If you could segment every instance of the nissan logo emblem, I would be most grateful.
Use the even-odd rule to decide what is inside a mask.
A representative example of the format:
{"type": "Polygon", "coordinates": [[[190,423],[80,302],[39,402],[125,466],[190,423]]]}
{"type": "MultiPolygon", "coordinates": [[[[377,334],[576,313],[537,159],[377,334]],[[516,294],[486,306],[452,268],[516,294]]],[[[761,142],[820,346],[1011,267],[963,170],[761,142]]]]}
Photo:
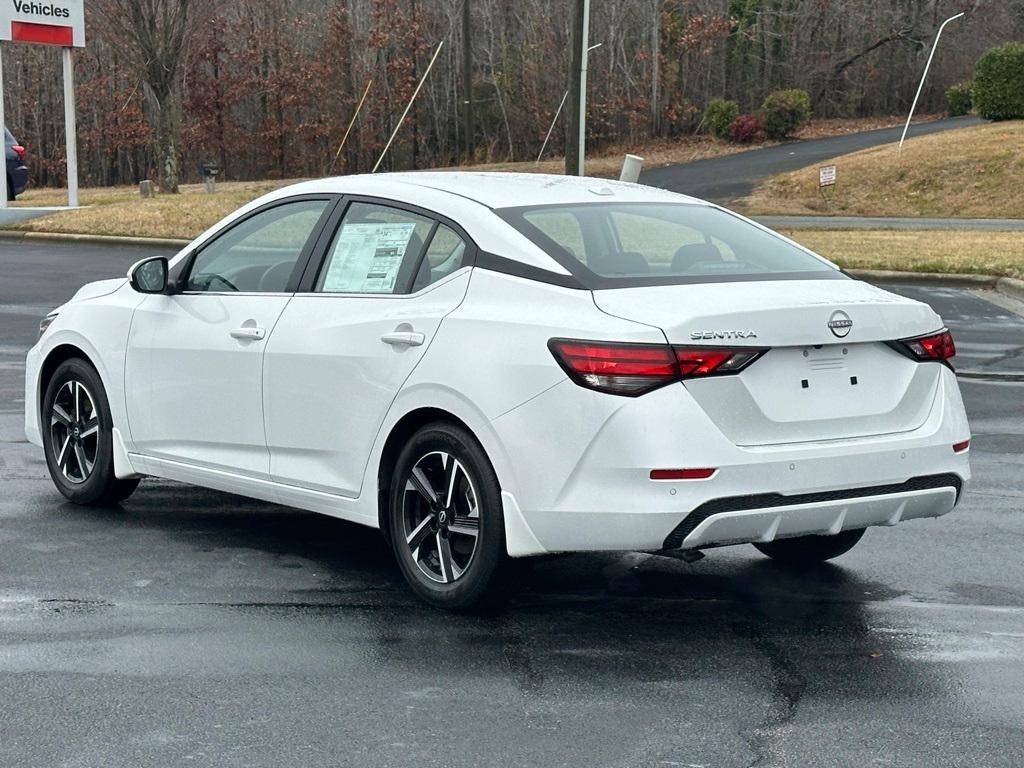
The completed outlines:
{"type": "Polygon", "coordinates": [[[836,311],[831,316],[827,324],[832,333],[838,338],[844,338],[849,334],[853,326],[853,322],[847,313],[840,311],[836,311]]]}

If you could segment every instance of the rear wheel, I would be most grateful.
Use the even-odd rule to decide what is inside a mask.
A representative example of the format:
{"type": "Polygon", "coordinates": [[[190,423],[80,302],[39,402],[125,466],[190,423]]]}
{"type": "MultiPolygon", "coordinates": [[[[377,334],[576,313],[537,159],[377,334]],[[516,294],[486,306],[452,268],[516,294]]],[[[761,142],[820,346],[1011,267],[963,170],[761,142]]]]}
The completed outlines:
{"type": "Polygon", "coordinates": [[[468,610],[485,606],[502,594],[507,560],[500,489],[494,470],[481,446],[467,431],[453,424],[437,423],[425,427],[413,435],[399,457],[392,477],[389,514],[392,546],[404,576],[414,591],[431,605],[451,610],[468,610]]]}
{"type": "Polygon", "coordinates": [[[851,550],[860,540],[865,533],[865,529],[855,529],[828,536],[819,536],[815,535],[784,539],[766,543],[754,543],[755,547],[764,554],[781,563],[803,565],[823,562],[840,556],[851,550]]]}
{"type": "Polygon", "coordinates": [[[126,499],[138,486],[139,480],[117,479],[114,474],[112,430],[112,419],[103,384],[94,368],[85,361],[77,358],[65,361],[57,368],[47,387],[42,407],[42,433],[48,469],[57,488],[71,502],[82,505],[110,505],[126,499]]]}
{"type": "Polygon", "coordinates": [[[15,191],[14,190],[13,181],[9,175],[7,178],[7,201],[14,201],[16,197],[15,191]]]}

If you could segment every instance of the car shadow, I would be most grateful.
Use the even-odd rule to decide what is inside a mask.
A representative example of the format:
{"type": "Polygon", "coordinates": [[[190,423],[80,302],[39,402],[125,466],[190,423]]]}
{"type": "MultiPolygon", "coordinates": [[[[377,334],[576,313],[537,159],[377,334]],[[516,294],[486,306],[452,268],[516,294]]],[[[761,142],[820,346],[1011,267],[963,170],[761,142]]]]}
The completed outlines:
{"type": "Polygon", "coordinates": [[[547,695],[566,685],[601,688],[626,684],[665,685],[685,680],[741,679],[766,690],[771,702],[749,734],[751,745],[791,718],[807,693],[881,703],[904,691],[942,693],[944,683],[913,655],[914,638],[889,626],[885,606],[902,593],[835,563],[797,569],[780,567],[749,548],[749,557],[722,550],[695,564],[637,553],[583,554],[537,560],[515,570],[515,589],[502,607],[482,615],[453,615],[425,607],[407,590],[386,542],[375,530],[326,517],[173,483],[149,481],[121,508],[85,510],[63,505],[52,514],[74,520],[117,549],[107,556],[109,568],[129,567],[138,558],[163,575],[163,599],[226,606],[236,610],[257,607],[286,615],[314,613],[341,641],[356,632],[365,654],[397,674],[416,677],[427,665],[439,676],[508,675],[525,697],[547,695]]]}

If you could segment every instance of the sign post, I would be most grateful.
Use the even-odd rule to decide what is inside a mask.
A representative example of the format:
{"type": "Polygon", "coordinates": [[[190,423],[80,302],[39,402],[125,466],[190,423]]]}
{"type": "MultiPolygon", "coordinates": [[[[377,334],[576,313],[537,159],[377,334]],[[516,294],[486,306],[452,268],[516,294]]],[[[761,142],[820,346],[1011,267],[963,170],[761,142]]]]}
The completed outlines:
{"type": "Polygon", "coordinates": [[[68,195],[68,206],[74,208],[79,206],[78,191],[78,169],[76,116],[74,82],[74,67],[71,47],[65,47],[62,51],[62,63],[64,87],[65,128],[68,195]]]}
{"type": "MultiPolygon", "coordinates": [[[[0,41],[8,41],[61,46],[64,88],[65,125],[68,186],[68,205],[78,207],[78,170],[72,48],[85,46],[85,29],[84,0],[0,0],[0,41]]],[[[8,191],[6,173],[0,174],[0,208],[7,205],[8,191]]],[[[4,126],[2,66],[0,62],[0,126],[4,126]]]]}
{"type": "MultiPolygon", "coordinates": [[[[8,207],[8,200],[9,194],[6,167],[6,156],[7,152],[6,141],[6,130],[4,130],[4,152],[3,150],[5,165],[4,172],[0,174],[0,209],[4,209],[8,207]]],[[[0,129],[6,126],[4,111],[3,72],[2,65],[2,46],[0,46],[0,129]]]]}

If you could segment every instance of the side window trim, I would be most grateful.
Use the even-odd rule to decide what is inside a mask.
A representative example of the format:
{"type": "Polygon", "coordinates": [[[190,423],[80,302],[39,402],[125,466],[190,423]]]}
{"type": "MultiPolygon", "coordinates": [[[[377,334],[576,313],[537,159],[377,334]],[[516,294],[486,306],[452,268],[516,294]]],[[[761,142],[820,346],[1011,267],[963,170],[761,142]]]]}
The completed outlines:
{"type": "MultiPolygon", "coordinates": [[[[458,223],[429,209],[387,198],[361,195],[345,195],[340,197],[334,211],[326,222],[295,292],[302,294],[350,296],[363,294],[315,294],[315,285],[330,253],[330,248],[349,208],[354,203],[362,203],[387,207],[418,215],[430,219],[433,223],[431,231],[425,240],[417,264],[417,270],[426,254],[431,240],[437,229],[437,224],[444,224],[453,230],[466,244],[466,251],[463,262],[464,267],[475,266],[479,248],[458,223]]],[[[414,270],[402,286],[402,292],[389,294],[365,294],[378,298],[408,296],[417,272],[414,270]]]]}
{"type": "Polygon", "coordinates": [[[430,217],[432,224],[431,228],[421,245],[419,254],[408,268],[403,263],[402,268],[406,270],[404,277],[400,272],[397,283],[401,286],[401,291],[397,291],[392,295],[407,295],[411,293],[416,277],[436,234],[440,224],[436,217],[430,217]]]}
{"type": "MultiPolygon", "coordinates": [[[[185,290],[191,277],[192,270],[199,255],[208,247],[247,221],[256,216],[278,207],[296,202],[321,201],[326,203],[325,208],[306,241],[283,293],[295,293],[301,277],[304,275],[325,228],[342,199],[339,195],[313,193],[293,196],[272,201],[265,204],[234,220],[228,225],[203,241],[199,246],[192,250],[184,261],[175,278],[178,293],[186,295],[199,295],[217,292],[191,291],[185,290]]],[[[253,295],[252,292],[240,292],[236,295],[253,295]]]]}

